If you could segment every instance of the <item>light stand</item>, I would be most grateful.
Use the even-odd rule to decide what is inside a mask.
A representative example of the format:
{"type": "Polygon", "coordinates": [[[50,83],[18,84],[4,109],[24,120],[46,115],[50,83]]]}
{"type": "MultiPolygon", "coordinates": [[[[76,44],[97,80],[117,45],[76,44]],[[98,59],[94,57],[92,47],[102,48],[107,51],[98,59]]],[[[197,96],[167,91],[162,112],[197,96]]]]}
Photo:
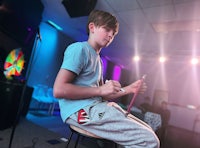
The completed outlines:
{"type": "Polygon", "coordinates": [[[9,148],[11,148],[13,139],[14,138],[14,134],[16,129],[16,127],[20,118],[22,109],[24,104],[24,99],[27,83],[28,78],[29,78],[32,65],[33,59],[34,59],[35,51],[37,47],[38,43],[38,41],[41,41],[41,37],[39,33],[37,32],[33,48],[30,61],[29,64],[26,75],[25,83],[23,87],[22,92],[20,99],[19,107],[17,112],[15,120],[13,124],[11,135],[10,134],[9,148]]]}

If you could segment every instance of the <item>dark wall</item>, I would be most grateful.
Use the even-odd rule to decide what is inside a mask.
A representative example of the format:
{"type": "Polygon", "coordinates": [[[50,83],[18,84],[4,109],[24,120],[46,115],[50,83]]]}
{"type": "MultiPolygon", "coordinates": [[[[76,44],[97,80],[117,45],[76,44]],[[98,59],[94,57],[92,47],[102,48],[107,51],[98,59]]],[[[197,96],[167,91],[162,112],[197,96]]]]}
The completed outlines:
{"type": "Polygon", "coordinates": [[[22,44],[29,44],[33,39],[37,31],[39,25],[42,19],[42,14],[44,7],[40,0],[4,0],[1,5],[4,9],[0,9],[0,29],[10,36],[15,39],[22,44]]]}
{"type": "Polygon", "coordinates": [[[42,15],[44,8],[44,7],[40,0],[4,0],[0,2],[0,56],[0,71],[0,80],[4,80],[5,77],[2,75],[4,70],[3,66],[6,58],[10,52],[14,49],[21,48],[24,54],[25,62],[24,68],[21,75],[25,76],[29,61],[32,51],[33,46],[35,41],[35,37],[38,31],[38,27],[40,23],[42,20],[42,15]]]}

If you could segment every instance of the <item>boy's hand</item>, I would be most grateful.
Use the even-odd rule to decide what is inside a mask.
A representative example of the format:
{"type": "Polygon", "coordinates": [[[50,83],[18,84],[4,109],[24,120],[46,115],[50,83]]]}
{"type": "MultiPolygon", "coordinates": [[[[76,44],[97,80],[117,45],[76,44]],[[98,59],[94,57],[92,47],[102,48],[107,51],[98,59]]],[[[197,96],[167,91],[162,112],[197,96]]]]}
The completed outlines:
{"type": "Polygon", "coordinates": [[[143,82],[140,80],[138,80],[129,85],[127,89],[129,89],[130,92],[135,93],[138,91],[138,88],[139,90],[138,94],[139,93],[142,94],[146,91],[147,87],[146,83],[145,82],[141,83],[143,82]],[[142,85],[140,84],[142,83],[142,85]],[[140,87],[140,90],[139,88],[140,87]]]}
{"type": "Polygon", "coordinates": [[[107,97],[113,95],[117,93],[121,90],[121,85],[118,81],[112,80],[106,80],[105,85],[104,83],[101,87],[100,85],[100,90],[102,95],[100,96],[107,97]]]}
{"type": "Polygon", "coordinates": [[[120,97],[127,94],[135,93],[137,92],[141,94],[145,92],[147,88],[147,87],[145,82],[142,83],[142,81],[143,80],[138,80],[129,85],[125,87],[121,88],[121,84],[117,81],[113,80],[107,80],[105,84],[104,84],[99,87],[100,91],[100,94],[104,99],[109,100],[107,99],[112,99],[118,97],[120,97]],[[141,86],[141,82],[142,84],[141,86]],[[122,93],[119,93],[120,92],[122,93]]]}

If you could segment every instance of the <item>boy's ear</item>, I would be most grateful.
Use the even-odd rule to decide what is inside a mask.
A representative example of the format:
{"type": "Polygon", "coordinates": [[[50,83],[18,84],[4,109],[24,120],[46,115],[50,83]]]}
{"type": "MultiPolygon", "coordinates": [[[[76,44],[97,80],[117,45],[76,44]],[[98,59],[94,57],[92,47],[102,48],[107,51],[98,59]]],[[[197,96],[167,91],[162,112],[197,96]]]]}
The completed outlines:
{"type": "Polygon", "coordinates": [[[92,23],[89,23],[88,27],[90,32],[93,33],[94,31],[94,27],[95,27],[94,23],[90,22],[92,23]]]}

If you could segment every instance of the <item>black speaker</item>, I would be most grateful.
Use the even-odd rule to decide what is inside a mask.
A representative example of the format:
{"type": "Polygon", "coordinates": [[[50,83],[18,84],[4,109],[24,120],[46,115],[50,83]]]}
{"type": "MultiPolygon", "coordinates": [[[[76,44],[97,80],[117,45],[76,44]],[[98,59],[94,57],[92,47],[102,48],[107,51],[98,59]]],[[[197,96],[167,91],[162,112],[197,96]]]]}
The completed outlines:
{"type": "Polygon", "coordinates": [[[26,86],[25,91],[23,98],[23,107],[22,105],[21,115],[24,117],[26,117],[27,113],[28,113],[29,107],[31,101],[34,88],[32,87],[26,86]]]}
{"type": "Polygon", "coordinates": [[[31,99],[33,88],[30,87],[26,88],[26,89],[22,102],[19,101],[21,101],[24,84],[19,83],[15,83],[0,81],[0,121],[0,130],[7,129],[5,128],[9,128],[13,125],[16,120],[20,105],[23,105],[21,109],[21,115],[25,116],[28,110],[29,104],[31,99]],[[24,104],[19,104],[22,103],[24,104]]]}
{"type": "Polygon", "coordinates": [[[97,0],[63,0],[62,3],[67,11],[70,17],[75,17],[88,16],[89,14],[94,8],[96,4],[97,0]]]}
{"type": "Polygon", "coordinates": [[[0,116],[0,130],[8,128],[12,126],[16,118],[17,113],[19,106],[21,93],[22,91],[22,86],[21,84],[13,83],[13,84],[5,82],[0,82],[0,116]]]}

